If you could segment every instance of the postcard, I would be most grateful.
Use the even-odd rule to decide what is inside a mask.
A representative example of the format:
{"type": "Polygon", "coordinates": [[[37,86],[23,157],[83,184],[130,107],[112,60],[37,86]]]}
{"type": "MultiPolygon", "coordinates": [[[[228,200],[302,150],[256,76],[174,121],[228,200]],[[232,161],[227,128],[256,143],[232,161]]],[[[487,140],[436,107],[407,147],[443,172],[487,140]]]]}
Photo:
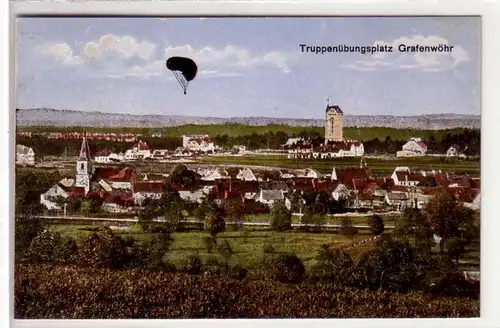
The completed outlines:
{"type": "Polygon", "coordinates": [[[16,19],[16,88],[14,317],[18,319],[368,318],[462,318],[479,316],[480,257],[481,17],[21,17],[16,19]]]}

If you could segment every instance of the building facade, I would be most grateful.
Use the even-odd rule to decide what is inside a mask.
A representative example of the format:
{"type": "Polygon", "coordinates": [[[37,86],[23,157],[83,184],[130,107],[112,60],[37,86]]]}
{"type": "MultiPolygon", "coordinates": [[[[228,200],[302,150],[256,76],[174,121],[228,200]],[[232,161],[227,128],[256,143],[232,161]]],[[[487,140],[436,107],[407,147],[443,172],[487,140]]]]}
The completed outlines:
{"type": "Polygon", "coordinates": [[[329,142],[336,142],[343,141],[343,112],[338,105],[329,106],[328,104],[326,110],[325,141],[325,145],[329,142]]]}

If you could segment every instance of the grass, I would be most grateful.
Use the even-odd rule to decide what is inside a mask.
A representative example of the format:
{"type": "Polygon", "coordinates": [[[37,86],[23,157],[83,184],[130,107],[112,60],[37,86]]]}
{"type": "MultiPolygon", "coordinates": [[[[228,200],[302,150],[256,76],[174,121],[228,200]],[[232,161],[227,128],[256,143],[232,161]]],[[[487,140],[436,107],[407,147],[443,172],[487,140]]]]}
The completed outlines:
{"type": "MultiPolygon", "coordinates": [[[[350,216],[340,217],[324,216],[325,223],[334,224],[340,224],[344,218],[350,219],[354,225],[367,225],[371,216],[350,216]]],[[[271,218],[271,214],[251,214],[245,216],[245,222],[269,222],[271,218]]],[[[387,225],[395,225],[398,216],[383,216],[384,224],[387,225]]],[[[302,217],[295,215],[291,217],[293,223],[300,223],[302,217]]]]}
{"type": "MultiPolygon", "coordinates": [[[[221,135],[225,134],[231,137],[259,134],[283,132],[289,135],[298,134],[304,131],[309,131],[324,134],[324,127],[291,126],[279,124],[272,124],[261,126],[256,126],[241,124],[212,124],[206,125],[189,124],[172,127],[156,128],[122,127],[60,127],[20,126],[16,127],[18,131],[35,132],[71,132],[76,131],[122,133],[136,133],[146,135],[150,135],[155,132],[161,132],[164,137],[180,137],[186,134],[208,134],[212,136],[221,135]]],[[[466,129],[461,128],[436,130],[400,129],[384,127],[344,127],[344,135],[345,139],[369,140],[377,138],[383,140],[386,136],[390,136],[392,140],[406,140],[410,137],[415,136],[426,138],[433,136],[439,142],[448,133],[460,133],[466,129]]]]}
{"type": "MultiPolygon", "coordinates": [[[[360,158],[318,159],[299,159],[295,160],[286,158],[286,156],[271,156],[211,157],[204,157],[199,159],[200,163],[219,165],[229,165],[233,164],[244,165],[267,166],[292,169],[311,168],[325,174],[331,173],[333,167],[350,166],[359,166],[360,158]]],[[[479,176],[480,170],[480,162],[455,159],[442,162],[439,158],[433,157],[424,157],[420,158],[377,159],[371,158],[365,159],[368,168],[374,176],[386,176],[392,172],[396,166],[408,166],[415,169],[431,169],[447,171],[467,172],[467,173],[475,176],[479,176]]]]}
{"type": "MultiPolygon", "coordinates": [[[[280,233],[270,231],[266,229],[247,229],[234,231],[228,230],[218,235],[217,240],[220,245],[226,239],[231,246],[234,252],[229,262],[232,266],[238,264],[246,268],[252,268],[257,266],[262,262],[266,255],[263,250],[265,244],[271,244],[275,250],[274,254],[287,253],[294,253],[302,259],[307,267],[312,265],[319,249],[322,244],[327,244],[339,247],[367,237],[367,235],[359,235],[351,239],[338,234],[330,233],[319,233],[297,232],[292,231],[280,233]]],[[[224,260],[215,249],[208,253],[203,242],[203,237],[208,236],[207,232],[199,231],[190,231],[188,232],[177,232],[173,234],[174,242],[166,257],[168,261],[177,266],[183,265],[187,258],[193,254],[203,259],[215,258],[219,260],[224,260]]],[[[51,225],[49,229],[60,232],[64,235],[74,237],[78,244],[93,232],[82,230],[93,227],[80,225],[51,225]]],[[[116,230],[116,235],[131,235],[139,244],[149,238],[152,234],[142,232],[138,226],[134,225],[128,231],[116,230]]]]}

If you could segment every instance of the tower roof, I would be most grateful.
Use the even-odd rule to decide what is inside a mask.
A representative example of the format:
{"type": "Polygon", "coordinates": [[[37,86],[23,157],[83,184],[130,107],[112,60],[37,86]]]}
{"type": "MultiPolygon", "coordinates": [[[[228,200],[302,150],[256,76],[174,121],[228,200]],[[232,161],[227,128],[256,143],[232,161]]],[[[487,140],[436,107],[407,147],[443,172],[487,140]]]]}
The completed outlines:
{"type": "Polygon", "coordinates": [[[85,160],[90,161],[90,148],[89,148],[86,136],[86,134],[84,134],[82,142],[79,156],[79,160],[85,160]]]}
{"type": "Polygon", "coordinates": [[[343,112],[338,105],[328,105],[326,108],[326,112],[333,111],[334,111],[339,114],[343,114],[343,112]]]}

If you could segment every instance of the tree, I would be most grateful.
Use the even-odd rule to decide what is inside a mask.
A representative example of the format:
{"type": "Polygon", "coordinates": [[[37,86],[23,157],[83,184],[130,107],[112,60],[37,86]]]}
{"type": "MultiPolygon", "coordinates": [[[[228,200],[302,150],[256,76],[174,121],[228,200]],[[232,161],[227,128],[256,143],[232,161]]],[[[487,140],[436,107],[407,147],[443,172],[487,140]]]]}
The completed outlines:
{"type": "Polygon", "coordinates": [[[473,210],[466,207],[446,191],[441,191],[428,201],[424,209],[424,213],[431,223],[435,234],[442,238],[440,244],[441,251],[443,251],[446,239],[460,236],[460,229],[472,222],[474,213],[473,210]]]}
{"type": "Polygon", "coordinates": [[[224,231],[225,229],[225,222],[223,218],[218,214],[220,213],[210,211],[206,214],[204,227],[205,231],[209,232],[211,236],[215,239],[219,233],[224,231]]]}
{"type": "Polygon", "coordinates": [[[464,241],[459,238],[453,237],[451,238],[446,240],[445,245],[446,250],[449,257],[455,260],[458,265],[459,261],[459,260],[462,255],[465,251],[464,245],[464,241]]]}
{"type": "Polygon", "coordinates": [[[272,209],[272,215],[270,225],[272,230],[279,232],[283,232],[287,230],[291,229],[292,217],[292,213],[288,210],[283,201],[280,201],[275,203],[272,209]]]}
{"type": "Polygon", "coordinates": [[[314,276],[322,280],[333,281],[337,283],[341,283],[345,281],[350,273],[349,271],[354,264],[353,261],[348,253],[337,250],[333,250],[326,244],[321,246],[317,256],[316,257],[316,263],[313,267],[314,276]]]}
{"type": "Polygon", "coordinates": [[[244,217],[244,208],[242,203],[240,202],[235,201],[231,200],[226,200],[228,201],[224,201],[224,210],[226,217],[229,221],[233,223],[235,228],[238,228],[242,226],[242,222],[244,217]]]}
{"type": "Polygon", "coordinates": [[[189,187],[194,185],[200,181],[201,176],[197,173],[193,171],[188,169],[186,165],[181,164],[176,166],[173,170],[169,178],[171,182],[177,185],[185,187],[189,187]]]}
{"type": "Polygon", "coordinates": [[[371,227],[372,233],[375,235],[379,235],[384,233],[384,228],[385,230],[383,219],[378,215],[373,215],[369,223],[371,227]]]}
{"type": "Polygon", "coordinates": [[[21,260],[26,250],[31,244],[32,240],[40,233],[44,231],[44,227],[43,223],[41,219],[37,218],[16,217],[14,227],[15,257],[15,261],[21,260]]]}
{"type": "Polygon", "coordinates": [[[233,252],[232,248],[227,240],[224,240],[222,244],[218,247],[219,254],[225,259],[225,264],[227,268],[228,266],[228,262],[231,257],[233,253],[233,252]]]}
{"type": "Polygon", "coordinates": [[[434,243],[432,226],[428,218],[424,216],[421,210],[412,208],[408,208],[403,211],[401,218],[397,221],[396,226],[392,233],[393,237],[403,242],[408,242],[421,254],[426,254],[430,252],[431,248],[434,243]]]}
{"type": "Polygon", "coordinates": [[[354,227],[352,222],[353,221],[347,218],[343,218],[341,222],[341,229],[340,227],[341,234],[350,238],[354,237],[358,232],[357,228],[354,227]]]}
{"type": "Polygon", "coordinates": [[[304,265],[300,259],[294,254],[283,254],[271,262],[271,266],[272,272],[276,279],[281,282],[286,283],[300,283],[303,278],[305,273],[305,269],[304,265]]]}

